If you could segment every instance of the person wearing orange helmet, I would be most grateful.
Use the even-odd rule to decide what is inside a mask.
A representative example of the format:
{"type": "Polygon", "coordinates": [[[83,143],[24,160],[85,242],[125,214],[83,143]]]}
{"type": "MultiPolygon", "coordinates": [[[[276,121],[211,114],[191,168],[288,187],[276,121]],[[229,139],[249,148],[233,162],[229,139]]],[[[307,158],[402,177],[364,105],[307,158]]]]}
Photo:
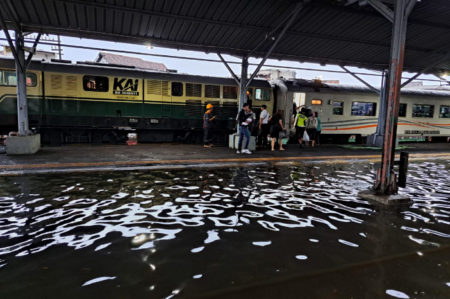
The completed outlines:
{"type": "Polygon", "coordinates": [[[216,117],[212,114],[213,110],[213,105],[211,104],[207,104],[206,107],[206,111],[203,116],[203,134],[204,132],[203,138],[204,148],[209,148],[213,146],[212,142],[211,133],[213,125],[213,123],[216,117]]]}

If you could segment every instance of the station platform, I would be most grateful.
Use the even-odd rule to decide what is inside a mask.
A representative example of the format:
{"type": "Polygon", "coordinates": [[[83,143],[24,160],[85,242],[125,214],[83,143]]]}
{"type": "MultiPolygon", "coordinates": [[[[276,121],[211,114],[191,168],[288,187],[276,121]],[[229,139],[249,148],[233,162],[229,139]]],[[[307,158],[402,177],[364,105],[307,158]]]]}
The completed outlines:
{"type": "MultiPolygon", "coordinates": [[[[228,167],[248,164],[291,163],[349,163],[355,161],[379,162],[381,157],[381,149],[367,148],[363,146],[323,145],[314,148],[308,147],[299,148],[298,145],[288,145],[285,151],[256,150],[251,155],[245,154],[237,154],[234,150],[224,147],[205,148],[201,145],[181,144],[140,144],[132,146],[122,145],[69,145],[58,147],[43,147],[36,155],[22,156],[12,156],[0,153],[0,176],[8,176],[30,174],[46,173],[131,170],[198,167],[228,167]]],[[[430,144],[410,144],[404,145],[396,151],[406,151],[410,153],[410,160],[425,159],[450,159],[450,143],[432,143],[430,144]]]]}

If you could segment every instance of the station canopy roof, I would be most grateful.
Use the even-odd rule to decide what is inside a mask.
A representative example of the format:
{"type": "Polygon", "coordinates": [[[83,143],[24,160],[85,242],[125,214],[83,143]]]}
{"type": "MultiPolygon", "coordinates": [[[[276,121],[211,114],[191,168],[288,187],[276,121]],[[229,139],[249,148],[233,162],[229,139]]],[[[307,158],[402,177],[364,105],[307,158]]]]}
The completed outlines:
{"type": "MultiPolygon", "coordinates": [[[[299,1],[285,0],[99,0],[1,0],[0,11],[9,29],[13,30],[19,26],[23,31],[36,32],[141,44],[149,43],[166,47],[243,56],[251,52],[253,57],[263,57],[281,31],[299,1]]],[[[307,0],[294,21],[268,58],[363,67],[373,69],[386,69],[389,62],[392,24],[364,0],[307,0]]],[[[450,0],[423,0],[416,3],[408,22],[404,70],[416,72],[429,68],[426,73],[441,73],[450,71],[450,0]]],[[[393,0],[377,0],[392,8],[393,0]]]]}

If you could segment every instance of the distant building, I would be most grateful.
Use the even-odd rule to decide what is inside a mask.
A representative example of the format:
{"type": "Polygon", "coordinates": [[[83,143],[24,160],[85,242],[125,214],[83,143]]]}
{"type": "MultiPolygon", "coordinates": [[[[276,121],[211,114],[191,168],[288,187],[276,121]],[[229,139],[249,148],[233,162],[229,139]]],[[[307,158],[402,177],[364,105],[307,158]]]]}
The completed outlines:
{"type": "MultiPolygon", "coordinates": [[[[56,59],[57,57],[56,53],[48,51],[38,50],[37,49],[32,58],[32,60],[45,61],[51,61],[51,59],[56,59]]],[[[9,58],[13,58],[13,55],[10,47],[8,46],[3,46],[3,48],[0,52],[0,56],[8,57],[9,58]]],[[[25,49],[29,51],[32,49],[28,47],[24,47],[27,48],[25,49]]]]}
{"type": "Polygon", "coordinates": [[[286,70],[274,69],[264,69],[266,70],[261,70],[256,76],[256,78],[259,78],[269,80],[279,79],[282,78],[290,80],[295,79],[296,73],[295,71],[286,70]]]}
{"type": "Polygon", "coordinates": [[[321,80],[322,83],[327,84],[340,84],[340,81],[338,80],[321,80]]]}
{"type": "Polygon", "coordinates": [[[95,60],[95,62],[99,63],[112,64],[126,66],[130,66],[141,69],[157,71],[164,72],[174,72],[171,70],[167,69],[167,67],[162,63],[153,62],[144,60],[140,58],[133,57],[115,54],[104,52],[100,52],[95,60]]]}

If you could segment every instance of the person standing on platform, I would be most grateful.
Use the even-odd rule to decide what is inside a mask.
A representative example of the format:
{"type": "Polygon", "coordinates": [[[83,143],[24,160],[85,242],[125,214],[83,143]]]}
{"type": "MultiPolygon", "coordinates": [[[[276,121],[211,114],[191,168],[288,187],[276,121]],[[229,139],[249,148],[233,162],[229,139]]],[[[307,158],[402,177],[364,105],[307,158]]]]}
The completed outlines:
{"type": "Polygon", "coordinates": [[[297,107],[297,112],[296,116],[294,120],[294,123],[296,131],[296,139],[298,140],[300,148],[301,146],[302,148],[303,141],[303,137],[305,130],[305,125],[307,118],[302,112],[301,110],[301,106],[297,107]]]}
{"type": "Polygon", "coordinates": [[[320,136],[322,127],[320,117],[319,119],[318,112],[315,112],[315,116],[317,120],[316,139],[315,137],[316,143],[316,145],[320,145],[320,136]]]}
{"type": "Polygon", "coordinates": [[[279,109],[276,114],[275,114],[273,118],[271,132],[270,131],[271,141],[271,151],[275,151],[275,144],[278,138],[279,145],[279,149],[280,151],[284,151],[283,145],[282,138],[280,138],[280,132],[284,131],[285,129],[284,125],[283,124],[282,113],[279,109]]]}
{"type": "Polygon", "coordinates": [[[313,114],[307,119],[306,124],[306,129],[309,136],[311,142],[311,146],[314,147],[315,145],[315,141],[318,123],[318,121],[316,117],[315,118],[315,113],[311,113],[313,114]]]}
{"type": "Polygon", "coordinates": [[[203,138],[204,148],[209,148],[213,146],[212,142],[211,133],[213,125],[213,123],[216,117],[212,114],[213,112],[213,105],[211,104],[207,104],[206,107],[206,112],[204,113],[203,120],[203,134],[204,132],[203,138]]]}
{"type": "Polygon", "coordinates": [[[249,103],[244,103],[242,110],[239,113],[237,117],[238,124],[239,130],[239,137],[237,154],[243,153],[247,154],[251,154],[251,150],[248,150],[248,146],[250,141],[250,134],[249,127],[253,121],[252,114],[253,113],[250,108],[248,104],[249,103]],[[243,150],[242,148],[244,136],[246,138],[246,142],[243,150]]]}
{"type": "Polygon", "coordinates": [[[267,148],[267,137],[269,133],[270,130],[269,123],[270,116],[266,109],[267,109],[267,105],[262,105],[261,110],[259,122],[259,132],[258,145],[263,148],[267,148]]]}

